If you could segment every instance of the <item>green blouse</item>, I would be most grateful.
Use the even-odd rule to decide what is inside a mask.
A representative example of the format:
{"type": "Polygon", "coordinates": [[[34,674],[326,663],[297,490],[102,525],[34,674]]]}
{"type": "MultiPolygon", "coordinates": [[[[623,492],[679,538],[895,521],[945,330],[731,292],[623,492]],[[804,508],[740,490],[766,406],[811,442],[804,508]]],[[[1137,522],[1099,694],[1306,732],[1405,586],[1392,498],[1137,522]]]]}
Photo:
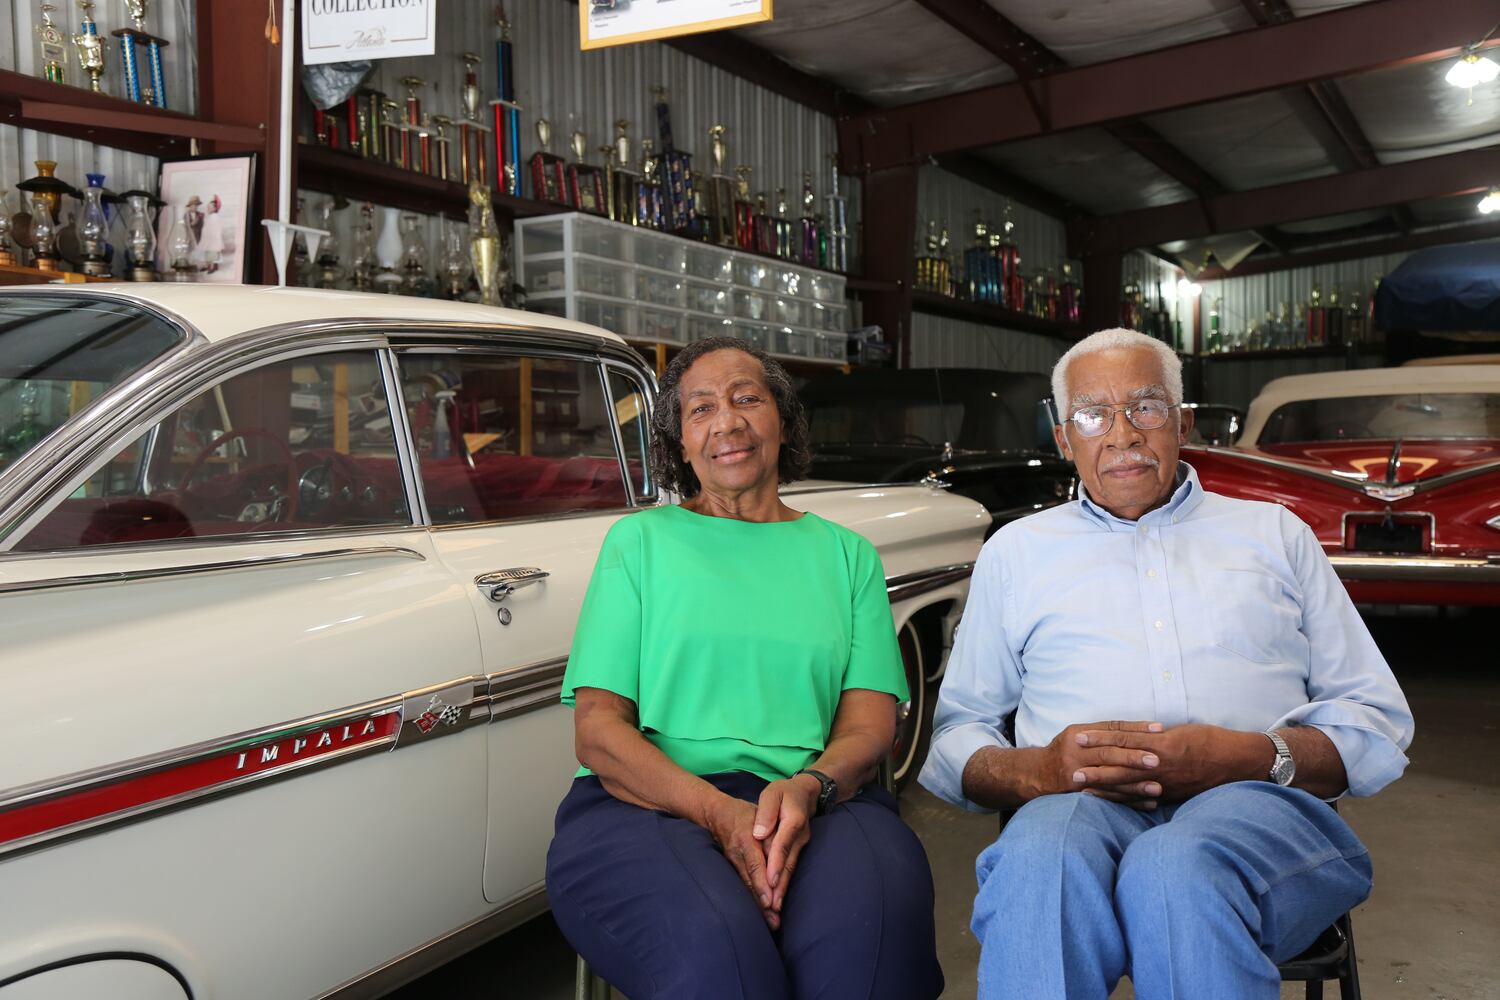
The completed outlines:
{"type": "Polygon", "coordinates": [[[770,780],[788,777],[812,762],[825,748],[841,693],[854,687],[889,693],[904,702],[909,696],[879,556],[871,543],[853,531],[809,513],[789,522],[757,523],[698,514],[673,504],[640,512],[618,520],[605,538],[583,605],[562,689],[562,701],[572,706],[578,687],[603,688],[636,702],[641,731],[673,761],[695,775],[744,770],[770,780]]]}

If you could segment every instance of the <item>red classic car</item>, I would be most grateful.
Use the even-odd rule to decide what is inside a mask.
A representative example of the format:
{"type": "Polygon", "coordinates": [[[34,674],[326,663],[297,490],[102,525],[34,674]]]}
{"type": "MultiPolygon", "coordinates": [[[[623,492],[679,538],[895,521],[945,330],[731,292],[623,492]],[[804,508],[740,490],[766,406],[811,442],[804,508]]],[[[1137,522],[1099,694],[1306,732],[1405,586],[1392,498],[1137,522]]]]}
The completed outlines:
{"type": "Polygon", "coordinates": [[[1347,371],[1286,377],[1270,381],[1250,405],[1242,435],[1234,447],[1188,447],[1183,457],[1196,467],[1205,488],[1222,494],[1283,504],[1311,526],[1355,600],[1363,604],[1500,605],[1500,366],[1448,365],[1347,371]]]}

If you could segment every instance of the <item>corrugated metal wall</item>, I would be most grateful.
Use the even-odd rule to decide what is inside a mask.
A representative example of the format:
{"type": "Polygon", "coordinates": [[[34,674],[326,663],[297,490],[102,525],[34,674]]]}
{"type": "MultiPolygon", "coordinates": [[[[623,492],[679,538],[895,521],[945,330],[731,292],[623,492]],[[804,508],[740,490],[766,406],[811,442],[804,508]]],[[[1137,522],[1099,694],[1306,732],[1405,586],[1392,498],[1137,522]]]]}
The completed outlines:
{"type": "Polygon", "coordinates": [[[912,321],[913,342],[912,367],[974,367],[1013,371],[1048,373],[1067,347],[1065,343],[1054,338],[959,320],[916,313],[912,321]]]}

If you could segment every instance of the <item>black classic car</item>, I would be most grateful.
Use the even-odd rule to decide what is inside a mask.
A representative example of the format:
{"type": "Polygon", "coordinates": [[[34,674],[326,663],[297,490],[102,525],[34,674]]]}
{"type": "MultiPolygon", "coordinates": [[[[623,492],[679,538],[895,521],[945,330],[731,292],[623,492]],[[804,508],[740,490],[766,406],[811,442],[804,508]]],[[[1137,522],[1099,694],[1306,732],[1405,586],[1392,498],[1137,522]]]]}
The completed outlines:
{"type": "Polygon", "coordinates": [[[808,381],[799,392],[808,412],[813,450],[812,475],[815,479],[867,483],[893,483],[935,478],[984,505],[993,519],[990,533],[1005,523],[1072,498],[1075,480],[1072,466],[1057,454],[1045,401],[1050,394],[1049,380],[1042,374],[961,368],[915,368],[899,370],[877,370],[825,376],[808,381]]]}

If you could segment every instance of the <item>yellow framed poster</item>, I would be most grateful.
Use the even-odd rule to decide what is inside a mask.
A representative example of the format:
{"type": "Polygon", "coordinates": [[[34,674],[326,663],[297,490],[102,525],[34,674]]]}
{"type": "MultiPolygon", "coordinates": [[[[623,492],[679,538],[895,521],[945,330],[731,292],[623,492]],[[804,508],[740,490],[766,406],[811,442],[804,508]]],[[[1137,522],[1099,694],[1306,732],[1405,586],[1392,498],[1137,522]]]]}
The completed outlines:
{"type": "Polygon", "coordinates": [[[772,0],[579,0],[581,49],[586,50],[656,40],[669,37],[729,28],[772,20],[772,0]]]}

